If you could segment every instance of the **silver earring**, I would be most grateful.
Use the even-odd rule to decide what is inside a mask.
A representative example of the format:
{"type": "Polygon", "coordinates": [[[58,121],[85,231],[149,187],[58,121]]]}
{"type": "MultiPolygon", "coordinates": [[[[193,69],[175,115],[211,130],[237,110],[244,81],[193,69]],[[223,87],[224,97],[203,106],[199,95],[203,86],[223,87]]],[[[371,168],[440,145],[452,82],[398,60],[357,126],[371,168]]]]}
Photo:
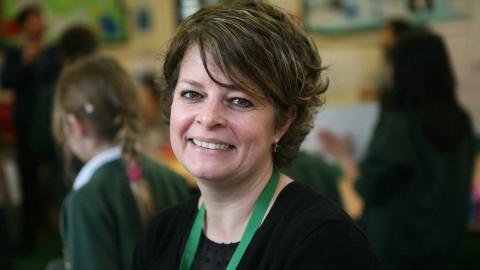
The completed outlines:
{"type": "Polygon", "coordinates": [[[273,151],[274,153],[278,153],[280,149],[280,147],[278,143],[275,143],[273,147],[273,151]]]}

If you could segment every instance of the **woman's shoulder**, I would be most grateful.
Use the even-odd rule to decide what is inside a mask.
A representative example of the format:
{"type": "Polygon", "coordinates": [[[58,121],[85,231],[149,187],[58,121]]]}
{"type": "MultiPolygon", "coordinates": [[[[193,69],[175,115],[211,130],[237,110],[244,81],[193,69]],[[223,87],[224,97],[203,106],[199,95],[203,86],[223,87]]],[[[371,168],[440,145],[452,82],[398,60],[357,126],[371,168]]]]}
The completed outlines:
{"type": "Polygon", "coordinates": [[[376,258],[366,237],[351,223],[345,220],[339,219],[327,219],[320,223],[306,234],[302,235],[295,243],[295,247],[287,264],[297,266],[291,269],[317,269],[315,266],[327,269],[370,269],[368,270],[380,269],[376,258]]]}
{"type": "Polygon", "coordinates": [[[316,269],[320,266],[329,269],[375,269],[376,259],[372,252],[368,240],[345,212],[335,204],[321,195],[311,190],[303,184],[298,182],[292,182],[282,192],[279,196],[257,238],[257,246],[262,247],[262,240],[268,243],[268,249],[259,252],[275,254],[280,254],[274,264],[287,265],[284,269],[316,269]]]}
{"type": "Polygon", "coordinates": [[[309,235],[327,232],[328,236],[336,233],[341,234],[348,231],[355,235],[360,239],[366,239],[364,235],[345,211],[336,204],[322,195],[312,190],[304,184],[297,182],[292,182],[283,190],[276,203],[278,202],[275,209],[272,208],[272,219],[275,219],[277,224],[283,224],[285,231],[291,233],[297,237],[301,235],[305,237],[309,235]]]}
{"type": "Polygon", "coordinates": [[[336,204],[319,193],[316,192],[306,185],[298,181],[294,181],[285,187],[279,195],[275,204],[276,208],[276,212],[280,212],[292,214],[298,218],[317,219],[320,221],[326,221],[331,219],[342,220],[350,222],[351,220],[349,216],[336,204]]]}

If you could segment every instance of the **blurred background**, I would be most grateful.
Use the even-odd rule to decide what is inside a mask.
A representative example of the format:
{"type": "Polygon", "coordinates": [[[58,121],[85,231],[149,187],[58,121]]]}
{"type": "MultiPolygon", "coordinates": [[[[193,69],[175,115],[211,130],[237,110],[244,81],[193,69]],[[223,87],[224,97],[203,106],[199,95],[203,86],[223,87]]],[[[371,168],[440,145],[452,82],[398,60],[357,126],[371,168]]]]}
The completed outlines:
{"type": "MultiPolygon", "coordinates": [[[[305,152],[320,153],[323,147],[314,134],[319,130],[327,128],[338,134],[351,136],[356,160],[362,158],[379,114],[378,95],[389,75],[386,51],[392,35],[385,26],[390,19],[399,19],[415,26],[427,27],[443,37],[447,45],[457,80],[457,95],[462,105],[470,115],[476,132],[480,132],[480,95],[477,89],[480,85],[480,1],[474,0],[272,0],[271,2],[295,14],[315,40],[324,64],[328,69],[326,73],[330,82],[325,106],[321,109],[315,122],[314,130],[302,146],[305,152]]],[[[81,1],[59,0],[27,1],[17,0],[0,0],[0,46],[4,48],[23,44],[25,40],[25,30],[18,20],[18,15],[25,7],[35,4],[41,7],[43,18],[42,31],[44,47],[55,46],[62,32],[71,25],[78,24],[86,25],[95,32],[100,43],[100,52],[116,57],[138,81],[140,87],[147,89],[154,88],[156,75],[160,71],[162,54],[180,21],[203,6],[216,3],[216,0],[87,0],[81,1]]],[[[52,164],[39,162],[35,167],[36,187],[33,191],[36,202],[43,205],[38,221],[28,228],[33,242],[25,243],[25,229],[20,225],[25,218],[21,210],[27,200],[22,190],[22,173],[16,158],[21,140],[13,118],[14,106],[17,95],[4,81],[0,89],[0,240],[0,258],[0,269],[45,269],[51,259],[61,256],[61,242],[58,235],[58,211],[63,195],[69,188],[68,184],[52,184],[52,164]]],[[[150,123],[145,140],[152,154],[185,176],[185,171],[175,162],[165,138],[165,127],[161,125],[155,91],[146,90],[147,111],[146,118],[150,123]]],[[[473,217],[469,221],[471,225],[465,244],[464,266],[480,270],[480,233],[473,217]]],[[[0,73],[7,73],[4,56],[0,56],[0,73]]],[[[43,126],[37,128],[49,131],[48,116],[43,126]]],[[[480,203],[480,195],[476,193],[475,199],[480,203]]],[[[61,64],[61,56],[53,60],[61,64]]]]}

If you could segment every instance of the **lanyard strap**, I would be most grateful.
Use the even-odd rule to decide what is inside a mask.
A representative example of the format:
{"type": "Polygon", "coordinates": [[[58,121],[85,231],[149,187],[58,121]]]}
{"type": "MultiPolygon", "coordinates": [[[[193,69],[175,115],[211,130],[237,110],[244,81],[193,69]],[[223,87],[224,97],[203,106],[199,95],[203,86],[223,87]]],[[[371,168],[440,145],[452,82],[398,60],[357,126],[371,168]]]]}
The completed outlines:
{"type": "MultiPolygon", "coordinates": [[[[279,180],[279,171],[274,166],[271,178],[257,200],[252,214],[249,220],[240,242],[235,251],[227,267],[227,270],[234,270],[238,265],[243,255],[254,235],[256,231],[260,226],[271,201],[279,180]]],[[[202,203],[199,209],[188,237],[186,245],[181,259],[180,270],[190,270],[199,245],[202,228],[204,222],[206,210],[204,204],[202,203]]]]}

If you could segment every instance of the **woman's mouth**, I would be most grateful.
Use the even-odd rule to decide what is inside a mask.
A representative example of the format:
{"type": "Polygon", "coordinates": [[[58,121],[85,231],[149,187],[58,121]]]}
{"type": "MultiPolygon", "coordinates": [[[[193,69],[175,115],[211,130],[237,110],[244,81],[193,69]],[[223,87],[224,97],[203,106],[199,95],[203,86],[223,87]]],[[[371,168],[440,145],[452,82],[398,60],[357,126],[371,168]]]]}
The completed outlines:
{"type": "Polygon", "coordinates": [[[199,147],[212,150],[226,150],[233,149],[234,147],[233,145],[222,143],[215,143],[203,141],[196,139],[190,139],[191,142],[195,145],[199,147]]]}

